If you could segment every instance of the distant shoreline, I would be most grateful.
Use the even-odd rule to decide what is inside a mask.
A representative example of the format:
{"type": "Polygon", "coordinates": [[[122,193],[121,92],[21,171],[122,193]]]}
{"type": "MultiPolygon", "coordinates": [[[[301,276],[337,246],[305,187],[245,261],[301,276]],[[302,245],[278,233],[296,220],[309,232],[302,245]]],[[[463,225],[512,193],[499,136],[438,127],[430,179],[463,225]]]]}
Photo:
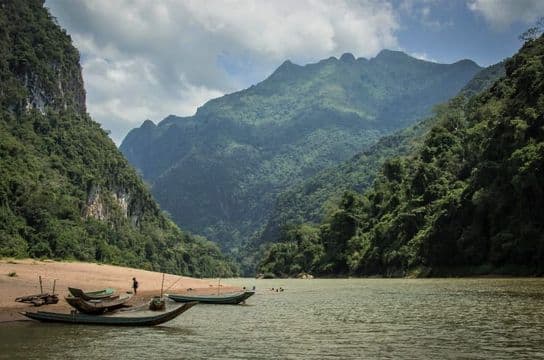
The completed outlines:
{"type": "Polygon", "coordinates": [[[314,275],[312,279],[305,279],[294,276],[285,277],[277,276],[273,278],[254,278],[257,280],[280,280],[291,279],[305,281],[314,280],[335,279],[339,280],[352,279],[419,279],[417,280],[433,279],[499,279],[503,278],[508,279],[512,278],[529,279],[533,278],[535,279],[544,278],[542,275],[520,275],[508,274],[492,273],[490,274],[472,274],[454,275],[456,274],[448,275],[444,274],[435,276],[413,276],[409,275],[403,276],[369,275],[367,276],[316,276],[314,275]]]}

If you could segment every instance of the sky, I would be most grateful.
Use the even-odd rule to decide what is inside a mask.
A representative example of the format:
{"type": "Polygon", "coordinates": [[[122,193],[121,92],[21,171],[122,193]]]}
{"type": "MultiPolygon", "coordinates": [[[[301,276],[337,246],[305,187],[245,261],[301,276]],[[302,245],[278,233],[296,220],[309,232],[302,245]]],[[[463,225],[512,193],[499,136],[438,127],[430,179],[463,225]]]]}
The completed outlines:
{"type": "Polygon", "coordinates": [[[491,65],[515,53],[521,45],[518,36],[544,14],[544,0],[295,0],[51,0],[46,0],[46,5],[61,26],[67,30],[80,52],[87,97],[87,108],[92,117],[103,126],[118,145],[129,131],[147,119],[158,122],[168,115],[189,116],[208,100],[245,88],[263,80],[287,59],[300,65],[349,52],[358,57],[372,58],[382,49],[401,50],[417,58],[435,62],[450,63],[463,59],[472,59],[482,66],[491,65]]]}

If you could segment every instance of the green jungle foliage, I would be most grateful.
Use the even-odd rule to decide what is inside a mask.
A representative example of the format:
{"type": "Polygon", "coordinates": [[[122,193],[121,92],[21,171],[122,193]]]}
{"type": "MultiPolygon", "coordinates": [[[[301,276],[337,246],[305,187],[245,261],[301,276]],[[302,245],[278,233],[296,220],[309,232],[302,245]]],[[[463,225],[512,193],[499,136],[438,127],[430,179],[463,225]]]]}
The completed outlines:
{"type": "Polygon", "coordinates": [[[70,37],[60,28],[39,0],[14,1],[1,0],[0,8],[0,256],[69,259],[101,262],[196,276],[230,276],[236,274],[236,268],[221,255],[217,245],[200,237],[195,237],[182,232],[164,215],[139,177],[98,124],[90,119],[85,110],[85,98],[78,53],[71,43],[70,37]]]}
{"type": "Polygon", "coordinates": [[[283,242],[271,245],[260,264],[260,271],[284,275],[294,275],[301,271],[323,275],[344,275],[425,276],[481,274],[494,274],[540,275],[544,273],[544,187],[544,37],[536,40],[529,40],[517,54],[505,64],[506,76],[486,91],[468,100],[461,96],[438,108],[431,129],[421,138],[421,145],[408,155],[390,158],[384,164],[373,186],[363,194],[350,191],[344,194],[336,209],[329,212],[319,226],[297,225],[284,229],[283,242]]]}
{"type": "MultiPolygon", "coordinates": [[[[395,156],[409,154],[421,143],[422,137],[434,124],[436,117],[430,117],[393,134],[382,137],[377,143],[370,146],[365,150],[339,165],[324,169],[308,179],[291,187],[279,195],[266,227],[261,236],[252,244],[250,252],[258,251],[258,247],[269,242],[277,242],[283,227],[290,226],[307,222],[314,223],[319,223],[330,209],[334,209],[345,191],[364,192],[374,181],[376,175],[386,160],[395,156]]],[[[487,89],[497,80],[505,75],[504,61],[482,70],[474,76],[460,92],[458,96],[469,98],[487,89]]]]}
{"type": "Polygon", "coordinates": [[[420,61],[400,52],[384,50],[374,59],[356,59],[350,54],[344,54],[340,59],[332,58],[304,66],[286,61],[266,80],[245,90],[212,100],[201,107],[193,117],[182,118],[170,116],[156,126],[150,121],[131,131],[121,145],[122,152],[152,186],[152,192],[162,207],[170,213],[177,224],[216,241],[236,255],[244,244],[259,235],[273,209],[278,194],[293,185],[312,176],[321,170],[345,161],[385,134],[408,125],[430,113],[432,106],[453,97],[480,69],[474,62],[465,60],[449,65],[420,61]]]}
{"type": "Polygon", "coordinates": [[[319,223],[328,211],[334,211],[344,192],[350,190],[358,192],[362,192],[373,183],[375,177],[385,160],[396,155],[405,154],[415,146],[415,142],[422,133],[427,130],[430,125],[425,120],[391,135],[383,136],[380,140],[352,158],[335,166],[324,169],[308,179],[294,185],[279,195],[266,227],[253,247],[270,242],[275,242],[281,235],[283,228],[302,223],[319,223]]]}

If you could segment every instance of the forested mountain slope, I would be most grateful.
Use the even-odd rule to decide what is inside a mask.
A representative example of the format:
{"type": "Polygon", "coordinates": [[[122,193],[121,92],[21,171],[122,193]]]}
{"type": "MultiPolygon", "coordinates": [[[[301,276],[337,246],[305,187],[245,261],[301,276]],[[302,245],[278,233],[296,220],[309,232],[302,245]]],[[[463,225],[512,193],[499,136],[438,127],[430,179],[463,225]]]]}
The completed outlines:
{"type": "MultiPolygon", "coordinates": [[[[351,190],[357,192],[362,192],[373,183],[375,177],[385,160],[394,156],[406,154],[414,150],[416,145],[420,143],[422,135],[430,129],[435,118],[429,117],[413,125],[386,136],[360,153],[340,164],[323,170],[308,179],[293,186],[279,195],[266,227],[261,236],[253,246],[272,241],[277,241],[280,236],[280,232],[283,227],[308,222],[320,222],[327,211],[327,207],[334,207],[344,192],[351,190]]],[[[483,69],[461,90],[458,96],[469,98],[486,89],[505,74],[504,61],[483,69]]]]}
{"type": "Polygon", "coordinates": [[[236,253],[241,243],[260,231],[267,219],[280,192],[326,168],[348,159],[381,136],[408,125],[428,114],[433,105],[454,96],[481,68],[467,59],[450,65],[421,61],[400,52],[383,50],[378,56],[369,60],[345,54],[339,59],[331,58],[303,67],[286,61],[266,80],[245,90],[212,100],[201,107],[194,116],[183,118],[170,116],[157,125],[147,120],[141,127],[129,132],[120,149],[151,185],[153,194],[178,224],[219,242],[223,247],[236,253]]]}
{"type": "Polygon", "coordinates": [[[284,242],[273,245],[261,264],[261,271],[292,274],[302,271],[333,275],[343,274],[403,276],[409,274],[422,275],[477,274],[495,273],[508,274],[542,274],[544,261],[544,213],[540,210],[544,204],[544,38],[527,41],[518,54],[505,63],[506,75],[488,90],[466,102],[459,97],[440,108],[435,116],[435,124],[423,138],[421,147],[409,155],[390,159],[386,161],[374,185],[363,195],[352,192],[345,193],[337,210],[330,213],[318,227],[303,225],[285,231],[284,242]]]}
{"type": "Polygon", "coordinates": [[[0,0],[0,256],[39,257],[96,261],[199,276],[231,275],[236,271],[222,256],[216,245],[204,239],[183,234],[173,222],[163,215],[146,187],[103,130],[86,114],[85,97],[78,52],[72,45],[70,37],[58,26],[40,0],[17,1],[0,0]]]}

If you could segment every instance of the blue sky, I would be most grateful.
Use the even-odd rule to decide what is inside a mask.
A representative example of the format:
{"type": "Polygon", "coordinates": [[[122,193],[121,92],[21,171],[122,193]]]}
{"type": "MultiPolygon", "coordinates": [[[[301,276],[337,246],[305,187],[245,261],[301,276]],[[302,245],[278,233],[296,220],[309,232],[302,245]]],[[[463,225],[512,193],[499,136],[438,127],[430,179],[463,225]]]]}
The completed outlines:
{"type": "MultiPolygon", "coordinates": [[[[515,53],[521,45],[518,35],[525,31],[533,19],[533,16],[513,13],[511,19],[493,19],[493,14],[491,10],[486,14],[479,11],[470,10],[470,1],[450,1],[417,2],[411,11],[402,11],[403,1],[396,1],[394,6],[400,9],[400,26],[397,32],[399,46],[409,53],[422,55],[435,61],[449,63],[465,58],[471,59],[483,66],[489,66],[515,53]]],[[[489,3],[495,3],[496,7],[506,7],[506,1],[496,0],[489,3]]],[[[525,7],[532,5],[520,0],[519,5],[525,7]]]]}
{"type": "Polygon", "coordinates": [[[80,52],[87,95],[88,110],[94,119],[111,132],[111,136],[118,145],[128,131],[149,118],[156,122],[170,114],[191,115],[209,99],[247,87],[264,79],[286,59],[303,64],[349,52],[358,57],[373,57],[384,48],[402,50],[413,56],[431,61],[447,63],[470,58],[485,67],[515,53],[521,45],[518,36],[544,14],[544,0],[394,0],[388,1],[366,0],[239,0],[47,0],[46,5],[71,36],[80,52]]]}

